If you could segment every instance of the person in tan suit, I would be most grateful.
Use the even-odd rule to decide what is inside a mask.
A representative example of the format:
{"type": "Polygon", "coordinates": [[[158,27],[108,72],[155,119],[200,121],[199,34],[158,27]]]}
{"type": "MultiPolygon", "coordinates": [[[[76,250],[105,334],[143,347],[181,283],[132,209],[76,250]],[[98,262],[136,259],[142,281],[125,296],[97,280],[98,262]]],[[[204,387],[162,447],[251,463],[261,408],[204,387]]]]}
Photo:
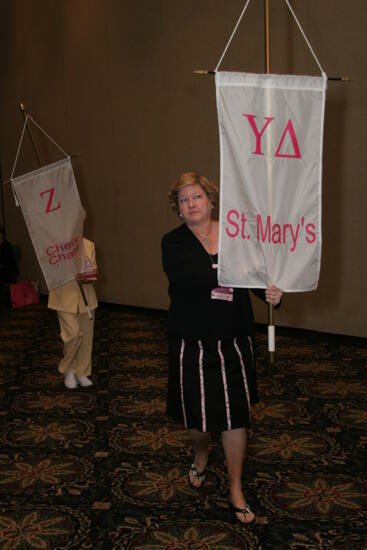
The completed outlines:
{"type": "Polygon", "coordinates": [[[59,362],[58,371],[64,374],[64,383],[67,388],[74,389],[79,385],[83,387],[89,387],[93,384],[89,377],[91,373],[91,365],[95,310],[98,304],[92,281],[97,279],[97,268],[94,243],[83,237],[84,255],[84,261],[83,272],[77,274],[75,279],[49,292],[48,303],[49,308],[57,311],[60,328],[60,332],[63,343],[63,359],[59,362]],[[79,285],[81,286],[93,319],[89,318],[88,314],[79,285]]]}

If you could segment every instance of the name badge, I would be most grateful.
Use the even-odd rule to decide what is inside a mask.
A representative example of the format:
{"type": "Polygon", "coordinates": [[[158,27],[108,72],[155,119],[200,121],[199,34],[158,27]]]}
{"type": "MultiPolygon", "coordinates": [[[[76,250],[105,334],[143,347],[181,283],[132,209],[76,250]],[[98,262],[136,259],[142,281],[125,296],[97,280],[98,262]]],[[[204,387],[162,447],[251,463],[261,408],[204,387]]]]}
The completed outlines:
{"type": "Polygon", "coordinates": [[[211,299],[228,301],[231,302],[233,301],[233,288],[229,288],[217,287],[219,288],[214,288],[211,292],[211,299]]]}

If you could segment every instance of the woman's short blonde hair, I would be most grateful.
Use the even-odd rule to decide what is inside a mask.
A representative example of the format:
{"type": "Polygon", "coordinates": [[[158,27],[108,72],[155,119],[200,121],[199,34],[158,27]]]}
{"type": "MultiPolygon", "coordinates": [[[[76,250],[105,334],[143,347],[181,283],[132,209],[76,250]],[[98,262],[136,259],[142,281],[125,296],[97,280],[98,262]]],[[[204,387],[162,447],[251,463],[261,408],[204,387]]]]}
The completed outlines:
{"type": "Polygon", "coordinates": [[[170,204],[173,210],[174,210],[179,214],[178,198],[179,192],[182,188],[188,185],[193,185],[197,184],[201,186],[204,191],[215,208],[218,198],[218,188],[216,184],[210,181],[205,177],[201,175],[194,173],[183,173],[177,180],[173,185],[168,195],[170,204]]]}

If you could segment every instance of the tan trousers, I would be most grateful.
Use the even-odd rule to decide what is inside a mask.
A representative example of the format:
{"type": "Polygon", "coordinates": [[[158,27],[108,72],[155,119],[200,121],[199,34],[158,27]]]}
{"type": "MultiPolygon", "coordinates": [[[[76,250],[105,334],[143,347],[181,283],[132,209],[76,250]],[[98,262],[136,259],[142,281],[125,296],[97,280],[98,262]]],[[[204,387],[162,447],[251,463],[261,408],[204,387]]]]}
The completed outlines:
{"type": "Polygon", "coordinates": [[[60,362],[58,368],[59,372],[64,373],[73,371],[79,376],[89,376],[91,373],[91,363],[93,340],[94,316],[94,311],[92,312],[93,316],[92,320],[89,319],[87,313],[68,313],[57,311],[60,328],[61,336],[64,344],[63,349],[63,358],[60,362]]]}

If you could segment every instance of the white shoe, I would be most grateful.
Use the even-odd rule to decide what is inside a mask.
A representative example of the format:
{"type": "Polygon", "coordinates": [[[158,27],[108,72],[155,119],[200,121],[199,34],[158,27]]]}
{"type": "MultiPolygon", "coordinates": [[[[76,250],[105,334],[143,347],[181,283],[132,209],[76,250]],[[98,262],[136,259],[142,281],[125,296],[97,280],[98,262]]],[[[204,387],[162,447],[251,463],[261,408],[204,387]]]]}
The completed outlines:
{"type": "Polygon", "coordinates": [[[78,384],[82,387],[88,387],[93,385],[93,383],[88,377],[84,376],[80,376],[76,375],[76,379],[78,384]]]}
{"type": "Polygon", "coordinates": [[[64,377],[64,382],[65,386],[69,389],[73,389],[77,388],[77,381],[74,372],[67,372],[64,377]]]}

